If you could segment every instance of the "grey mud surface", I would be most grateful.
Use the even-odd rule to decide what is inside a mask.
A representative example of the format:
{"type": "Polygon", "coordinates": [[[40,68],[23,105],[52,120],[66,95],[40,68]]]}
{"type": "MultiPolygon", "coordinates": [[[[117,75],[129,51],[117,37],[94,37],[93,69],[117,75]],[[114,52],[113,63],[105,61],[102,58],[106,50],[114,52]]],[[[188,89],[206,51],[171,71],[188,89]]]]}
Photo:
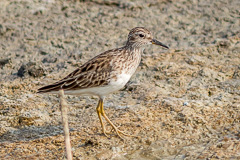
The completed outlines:
{"type": "MultiPolygon", "coordinates": [[[[0,159],[65,159],[64,140],[58,99],[57,95],[42,95],[36,94],[37,88],[56,81],[62,78],[89,59],[106,50],[122,46],[126,41],[129,30],[137,26],[143,26],[152,31],[155,38],[170,46],[169,51],[156,46],[150,46],[146,48],[142,57],[142,61],[136,73],[124,89],[109,96],[105,102],[105,110],[110,119],[122,130],[137,137],[128,138],[124,141],[120,140],[113,131],[110,140],[101,134],[101,128],[95,108],[97,104],[97,97],[88,97],[66,96],[69,106],[69,120],[72,146],[74,159],[101,159],[127,160],[192,159],[240,159],[240,21],[239,0],[143,0],[136,1],[100,0],[65,1],[61,0],[0,0],[0,159]]],[[[106,127],[110,131],[110,126],[106,127]]]]}

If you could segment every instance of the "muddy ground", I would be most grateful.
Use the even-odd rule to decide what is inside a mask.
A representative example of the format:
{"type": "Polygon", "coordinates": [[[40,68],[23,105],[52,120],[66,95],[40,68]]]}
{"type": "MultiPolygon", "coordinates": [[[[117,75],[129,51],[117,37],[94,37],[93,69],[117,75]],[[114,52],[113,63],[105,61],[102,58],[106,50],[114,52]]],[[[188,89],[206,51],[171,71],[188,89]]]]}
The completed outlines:
{"type": "MultiPolygon", "coordinates": [[[[45,95],[35,94],[38,88],[62,78],[89,59],[106,50],[122,46],[126,41],[129,30],[137,26],[143,26],[152,31],[155,38],[170,46],[169,50],[154,46],[147,47],[142,56],[142,61],[136,73],[124,89],[107,97],[105,104],[105,110],[110,119],[123,130],[138,137],[127,137],[125,142],[118,138],[114,132],[107,138],[101,134],[101,128],[95,108],[97,104],[97,97],[88,97],[66,96],[69,106],[69,120],[72,146],[74,159],[105,159],[124,160],[131,159],[135,160],[180,159],[240,159],[240,27],[240,0],[143,0],[139,1],[101,0],[67,1],[59,0],[0,0],[0,7],[0,159],[65,159],[64,140],[58,99],[57,95],[45,95]]],[[[111,130],[110,125],[106,129],[111,130]]]]}

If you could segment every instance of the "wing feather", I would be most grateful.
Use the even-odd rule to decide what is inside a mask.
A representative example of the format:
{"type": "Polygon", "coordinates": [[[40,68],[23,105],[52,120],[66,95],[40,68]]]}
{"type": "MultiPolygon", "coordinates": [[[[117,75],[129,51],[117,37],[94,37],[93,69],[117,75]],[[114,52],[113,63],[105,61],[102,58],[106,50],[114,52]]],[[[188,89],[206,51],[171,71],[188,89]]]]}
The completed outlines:
{"type": "Polygon", "coordinates": [[[53,91],[57,91],[61,89],[66,90],[75,90],[93,87],[102,86],[106,85],[109,83],[112,69],[111,62],[113,54],[110,52],[115,52],[115,50],[110,50],[99,55],[89,61],[78,68],[61,80],[52,84],[43,87],[38,89],[38,93],[44,93],[53,91]]]}

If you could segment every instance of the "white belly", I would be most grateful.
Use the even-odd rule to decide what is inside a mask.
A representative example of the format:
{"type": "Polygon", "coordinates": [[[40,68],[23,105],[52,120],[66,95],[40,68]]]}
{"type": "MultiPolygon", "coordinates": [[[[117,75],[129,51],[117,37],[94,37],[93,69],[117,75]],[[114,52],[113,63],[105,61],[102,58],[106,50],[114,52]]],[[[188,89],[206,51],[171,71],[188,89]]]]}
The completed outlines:
{"type": "Polygon", "coordinates": [[[132,75],[123,73],[117,76],[117,80],[114,80],[110,81],[109,85],[113,87],[114,89],[118,90],[124,87],[127,82],[128,82],[131,77],[131,76],[132,75]]]}
{"type": "MultiPolygon", "coordinates": [[[[101,97],[103,97],[109,94],[119,90],[124,87],[127,82],[128,82],[131,77],[131,75],[123,73],[123,74],[117,76],[117,79],[113,80],[111,80],[109,84],[105,86],[99,87],[85,88],[87,89],[73,90],[65,91],[63,92],[67,95],[95,95],[101,97]]],[[[59,93],[55,91],[54,92],[50,92],[50,93],[57,94],[59,93]]]]}
{"type": "Polygon", "coordinates": [[[96,87],[91,89],[93,92],[94,93],[99,96],[105,96],[109,94],[119,90],[122,89],[129,80],[131,77],[131,75],[125,74],[120,74],[122,75],[118,75],[116,80],[111,80],[109,84],[106,86],[100,87],[96,87]]]}

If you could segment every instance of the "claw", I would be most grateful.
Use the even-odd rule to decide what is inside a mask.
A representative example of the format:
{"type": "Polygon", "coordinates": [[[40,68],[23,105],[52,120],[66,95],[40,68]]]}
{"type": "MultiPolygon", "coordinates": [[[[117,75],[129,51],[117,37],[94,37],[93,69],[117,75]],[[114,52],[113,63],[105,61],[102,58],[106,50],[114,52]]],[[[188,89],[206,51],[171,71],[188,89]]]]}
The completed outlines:
{"type": "Polygon", "coordinates": [[[103,134],[108,138],[110,138],[110,136],[108,134],[110,133],[106,133],[104,130],[103,134]]]}
{"type": "Polygon", "coordinates": [[[124,140],[124,137],[121,135],[132,137],[138,137],[134,135],[130,135],[125,133],[117,128],[109,119],[106,115],[103,108],[103,101],[104,100],[100,99],[98,105],[96,109],[98,114],[99,119],[101,124],[103,133],[106,137],[110,138],[107,134],[109,133],[106,133],[105,129],[102,119],[101,115],[102,116],[103,116],[108,123],[112,126],[112,130],[111,131],[115,130],[115,131],[119,137],[123,140],[124,140]]]}
{"type": "Polygon", "coordinates": [[[134,135],[131,135],[127,134],[120,130],[116,127],[111,126],[113,127],[113,128],[116,132],[119,137],[123,139],[123,137],[119,134],[125,135],[123,136],[134,137],[138,137],[134,135]]]}

